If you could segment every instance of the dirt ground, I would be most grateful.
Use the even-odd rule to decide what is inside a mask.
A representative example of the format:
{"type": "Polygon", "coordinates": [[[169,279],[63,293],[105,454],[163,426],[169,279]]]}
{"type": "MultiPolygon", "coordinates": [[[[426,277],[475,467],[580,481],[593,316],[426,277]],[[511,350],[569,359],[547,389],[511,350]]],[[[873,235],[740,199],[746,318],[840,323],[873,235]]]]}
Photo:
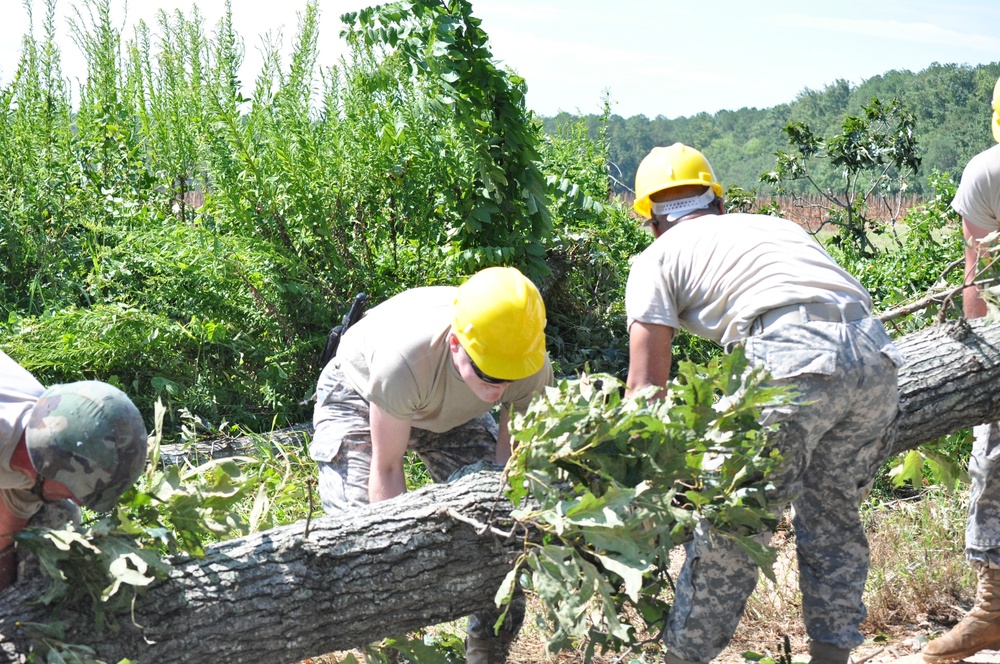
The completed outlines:
{"type": "MultiPolygon", "coordinates": [[[[780,662],[785,634],[789,638],[793,663],[804,663],[809,661],[808,643],[801,617],[793,538],[785,532],[780,531],[770,543],[779,550],[778,561],[774,568],[776,582],[772,583],[762,576],[731,644],[714,660],[715,664],[747,664],[745,653],[755,652],[780,662]]],[[[863,623],[862,631],[866,636],[866,642],[852,653],[853,664],[922,664],[920,652],[929,640],[946,632],[951,626],[919,615],[916,620],[875,629],[863,623]]],[[[546,653],[544,636],[535,625],[533,616],[538,610],[529,594],[528,616],[511,653],[510,662],[514,664],[567,664],[585,661],[582,652],[562,652],[552,656],[546,653]]],[[[976,664],[1000,664],[1000,652],[982,652],[966,661],[976,664]]],[[[438,630],[457,635],[464,635],[464,621],[460,620],[428,629],[433,633],[438,630]]],[[[632,656],[619,654],[613,656],[595,657],[592,664],[628,664],[632,656]]],[[[340,664],[347,653],[336,653],[311,660],[311,664],[340,664]]],[[[683,561],[683,551],[678,548],[672,559],[672,573],[676,576],[683,561]]],[[[955,605],[949,612],[956,621],[969,607],[955,605]]],[[[646,661],[663,661],[655,646],[649,652],[646,661]]],[[[365,661],[358,652],[354,654],[360,662],[365,661]]]]}
{"type": "MultiPolygon", "coordinates": [[[[902,625],[891,632],[870,635],[866,642],[852,653],[852,664],[922,664],[921,650],[930,638],[945,632],[950,626],[925,623],[918,625],[902,625]]],[[[743,624],[730,646],[715,659],[713,664],[746,664],[751,661],[743,654],[751,650],[779,661],[784,635],[789,635],[793,662],[804,663],[809,661],[808,643],[801,625],[789,625],[789,630],[771,628],[773,632],[769,633],[759,627],[743,624]]],[[[515,643],[509,660],[511,664],[575,664],[584,661],[582,653],[564,652],[551,656],[546,654],[544,641],[526,621],[525,628],[515,643]]],[[[972,664],[1000,664],[1000,651],[984,651],[964,661],[972,664]]],[[[348,653],[337,653],[310,660],[305,664],[341,664],[348,653]]],[[[593,664],[625,664],[630,660],[619,655],[611,657],[598,657],[592,660],[593,664]]],[[[462,633],[460,620],[443,628],[453,633],[462,633]]],[[[354,653],[360,663],[365,661],[359,653],[354,653]]]]}

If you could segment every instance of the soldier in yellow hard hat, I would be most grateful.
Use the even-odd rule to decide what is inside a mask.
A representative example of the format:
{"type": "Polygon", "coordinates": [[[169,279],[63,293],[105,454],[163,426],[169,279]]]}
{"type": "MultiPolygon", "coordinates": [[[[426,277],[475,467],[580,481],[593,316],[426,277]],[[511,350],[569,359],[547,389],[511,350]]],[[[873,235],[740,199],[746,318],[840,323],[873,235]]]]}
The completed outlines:
{"type": "MultiPolygon", "coordinates": [[[[1000,459],[1000,423],[994,422],[974,427],[974,446],[969,460],[970,488],[969,512],[965,538],[966,557],[976,569],[978,578],[977,603],[963,620],[945,635],[929,642],[922,655],[925,661],[935,663],[957,661],[982,650],[1000,648],[1000,459]]],[[[1000,79],[997,80],[992,97],[991,133],[997,144],[973,157],[964,169],[959,188],[951,205],[962,217],[966,242],[965,261],[965,284],[973,283],[979,269],[980,243],[987,235],[1000,229],[1000,79]]],[[[988,312],[978,284],[966,288],[963,295],[963,306],[966,317],[971,319],[983,316],[988,312]]]]}
{"type": "MultiPolygon", "coordinates": [[[[326,513],[342,513],[357,505],[389,499],[406,492],[403,467],[404,455],[409,448],[419,455],[434,481],[441,482],[462,467],[482,460],[504,464],[511,454],[508,423],[511,410],[524,411],[535,395],[553,382],[553,372],[545,347],[545,307],[536,286],[515,268],[498,267],[481,270],[458,287],[422,287],[403,292],[374,307],[344,332],[335,355],[323,369],[318,382],[311,456],[319,465],[319,488],[326,513]],[[499,425],[490,413],[498,405],[500,409],[499,425]]],[[[492,631],[500,613],[492,612],[470,616],[468,625],[467,662],[504,662],[524,615],[523,596],[513,603],[499,635],[492,631]]],[[[492,600],[496,588],[483,588],[492,600]]]]}
{"type": "MultiPolygon", "coordinates": [[[[770,479],[769,500],[778,509],[790,502],[793,506],[803,610],[813,664],[848,664],[851,648],[864,642],[858,627],[866,614],[862,598],[868,566],[868,547],[858,510],[863,490],[885,458],[898,403],[897,368],[903,361],[879,321],[871,317],[872,300],[863,286],[836,263],[806,231],[790,221],[767,215],[725,213],[721,185],[706,157],[696,149],[679,143],[654,149],[638,166],[635,208],[657,239],[632,262],[626,288],[630,357],[627,383],[629,394],[652,385],[665,391],[671,368],[671,342],[680,328],[731,348],[742,344],[748,361],[769,373],[771,384],[793,388],[795,401],[762,410],[762,423],[769,426],[767,445],[782,456],[782,465],[770,479]]],[[[667,664],[708,663],[728,644],[758,579],[758,567],[733,539],[714,533],[703,520],[686,546],[686,561],[675,581],[675,597],[664,634],[667,664]]]]}

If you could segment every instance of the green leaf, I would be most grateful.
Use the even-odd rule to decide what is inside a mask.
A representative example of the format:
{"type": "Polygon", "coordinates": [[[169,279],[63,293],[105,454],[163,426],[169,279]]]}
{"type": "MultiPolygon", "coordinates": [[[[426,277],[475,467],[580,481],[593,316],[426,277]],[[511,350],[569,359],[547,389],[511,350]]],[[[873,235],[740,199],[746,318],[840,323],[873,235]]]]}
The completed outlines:
{"type": "Polygon", "coordinates": [[[648,566],[644,565],[640,566],[630,565],[611,556],[601,555],[596,555],[596,557],[606,569],[619,575],[623,579],[627,596],[634,602],[637,602],[639,598],[639,592],[643,584],[643,575],[648,566]]]}
{"type": "Polygon", "coordinates": [[[903,462],[893,468],[889,472],[889,476],[895,486],[900,486],[909,481],[915,486],[920,486],[923,475],[923,456],[916,450],[910,450],[904,455],[903,462]]]}

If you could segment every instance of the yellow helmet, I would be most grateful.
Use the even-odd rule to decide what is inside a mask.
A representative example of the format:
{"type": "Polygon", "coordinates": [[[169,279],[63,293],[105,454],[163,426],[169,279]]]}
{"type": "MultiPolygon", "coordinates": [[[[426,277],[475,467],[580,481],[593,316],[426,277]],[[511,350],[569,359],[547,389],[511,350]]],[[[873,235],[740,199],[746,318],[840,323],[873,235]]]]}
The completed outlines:
{"type": "Polygon", "coordinates": [[[508,267],[490,267],[477,273],[458,287],[454,303],[453,329],[459,341],[475,365],[486,375],[502,380],[518,380],[529,376],[541,369],[545,361],[545,333],[546,316],[544,304],[536,286],[517,269],[508,267]]]}
{"type": "Polygon", "coordinates": [[[717,196],[721,196],[723,192],[722,185],[718,181],[710,164],[703,154],[695,149],[680,143],[676,143],[668,147],[655,147],[642,161],[637,170],[635,181],[636,199],[632,207],[638,214],[648,219],[652,217],[650,196],[658,191],[683,185],[697,184],[711,187],[717,196]]]}
{"type": "Polygon", "coordinates": [[[994,139],[1000,144],[1000,79],[999,77],[993,92],[992,106],[993,110],[991,123],[991,127],[994,139]]]}

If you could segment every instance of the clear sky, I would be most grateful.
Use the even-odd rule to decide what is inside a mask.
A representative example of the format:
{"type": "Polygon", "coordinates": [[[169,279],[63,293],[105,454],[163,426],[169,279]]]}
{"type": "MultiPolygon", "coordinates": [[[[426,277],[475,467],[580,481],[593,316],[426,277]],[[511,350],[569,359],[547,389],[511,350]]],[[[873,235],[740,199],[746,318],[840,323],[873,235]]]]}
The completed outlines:
{"type": "MultiPolygon", "coordinates": [[[[854,84],[893,69],[921,70],[936,62],[974,65],[1000,61],[1000,3],[995,0],[839,0],[835,2],[808,0],[716,0],[712,2],[677,2],[673,0],[473,0],[473,10],[490,36],[494,57],[527,79],[529,107],[541,115],[600,112],[602,91],[608,90],[616,114],[674,117],[746,107],[764,108],[791,101],[805,89],[818,90],[842,77],[854,84]]],[[[281,33],[287,45],[294,35],[305,0],[232,0],[235,28],[244,41],[247,51],[242,80],[251,85],[260,65],[259,47],[262,35],[281,33]]],[[[28,32],[28,14],[21,0],[0,0],[0,86],[5,86],[15,73],[22,36],[28,32]]],[[[320,0],[320,64],[334,64],[345,49],[339,38],[341,13],[378,3],[362,0],[320,0]]],[[[139,18],[154,25],[156,9],[190,11],[192,0],[134,0],[126,7],[124,0],[111,0],[114,15],[127,40],[139,18]]],[[[71,40],[66,18],[84,5],[83,0],[57,0],[57,24],[65,76],[77,80],[86,72],[78,49],[71,40]]],[[[221,15],[224,0],[199,0],[197,4],[210,31],[221,15]]],[[[40,34],[45,9],[43,0],[29,0],[34,8],[36,34],[40,34]]]]}

